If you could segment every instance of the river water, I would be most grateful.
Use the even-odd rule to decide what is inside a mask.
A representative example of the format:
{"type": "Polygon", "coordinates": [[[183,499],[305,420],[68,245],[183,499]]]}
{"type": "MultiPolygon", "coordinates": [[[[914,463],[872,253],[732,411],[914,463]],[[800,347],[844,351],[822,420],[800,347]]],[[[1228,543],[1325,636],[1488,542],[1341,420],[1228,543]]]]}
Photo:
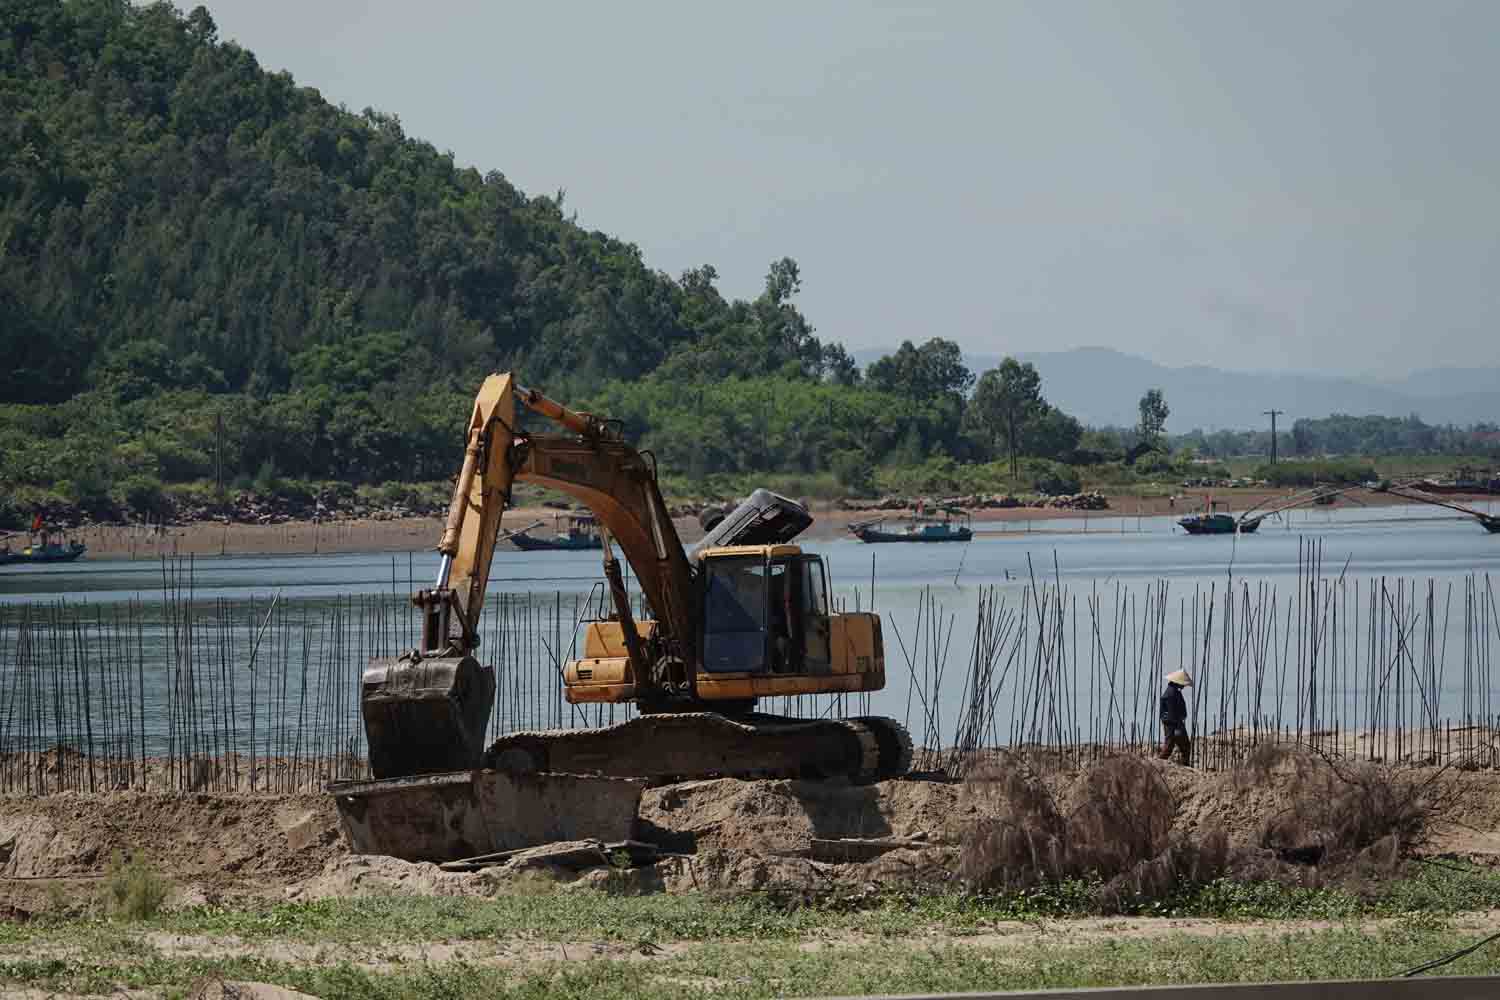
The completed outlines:
{"type": "MultiPolygon", "coordinates": [[[[1434,652],[1412,657],[1409,697],[1426,697],[1431,718],[1489,713],[1490,642],[1500,645],[1489,578],[1500,572],[1500,536],[1489,535],[1471,519],[1417,506],[1299,511],[1266,521],[1254,535],[1189,537],[1168,517],[1038,520],[1018,534],[1016,522],[978,525],[972,543],[867,545],[848,538],[804,545],[827,559],[836,598],[847,608],[876,609],[886,625],[888,688],[855,707],[904,719],[928,739],[951,740],[977,687],[965,677],[978,659],[1006,669],[1008,680],[984,680],[985,697],[1002,702],[986,721],[997,742],[1016,734],[1037,698],[1074,703],[1052,735],[1088,737],[1119,711],[1119,726],[1148,726],[1160,670],[1185,666],[1216,673],[1194,707],[1228,725],[1275,712],[1280,724],[1380,724],[1372,690],[1386,682],[1370,672],[1381,639],[1371,629],[1396,629],[1398,643],[1414,645],[1419,628],[1434,652]],[[1230,640],[1208,627],[1230,585],[1237,595],[1230,640]],[[1253,673],[1276,689],[1245,707],[1238,702],[1253,673]],[[1108,708],[1104,683],[1129,708],[1108,708]],[[1320,559],[1319,584],[1311,588],[1313,551],[1320,559]],[[1060,646],[1037,655],[1049,630],[1060,646]],[[1310,674],[1333,655],[1333,673],[1310,674]],[[1318,689],[1322,708],[1306,704],[1318,689]]],[[[274,600],[278,620],[328,629],[337,608],[335,626],[361,633],[334,653],[303,653],[350,663],[318,674],[340,689],[335,703],[320,693],[333,730],[358,738],[355,678],[363,655],[393,652],[416,637],[411,617],[388,616],[375,623],[354,612],[359,600],[397,607],[412,589],[431,585],[438,559],[426,551],[407,553],[203,557],[165,567],[159,562],[88,558],[73,564],[0,567],[0,726],[25,698],[23,622],[59,613],[60,602],[93,623],[101,644],[83,662],[105,662],[121,642],[105,634],[121,613],[133,616],[142,726],[156,741],[173,712],[169,675],[184,655],[163,601],[164,585],[219,617],[224,637],[214,653],[225,676],[251,669],[254,638],[274,600]]],[[[524,659],[571,649],[578,606],[600,580],[599,553],[501,551],[493,564],[490,606],[507,608],[490,626],[500,674],[529,668],[524,659]],[[505,640],[524,625],[530,648],[505,640]]],[[[514,687],[515,702],[498,726],[592,722],[555,705],[552,674],[531,694],[514,687]]],[[[283,639],[280,655],[295,661],[297,638],[283,639]]]]}
{"type": "MultiPolygon", "coordinates": [[[[1296,579],[1300,546],[1309,537],[1322,540],[1325,563],[1363,577],[1449,578],[1500,569],[1500,537],[1489,536],[1470,518],[1414,507],[1353,508],[1296,512],[1264,522],[1257,534],[1240,536],[1187,536],[1170,517],[1101,517],[1088,520],[1036,520],[1019,533],[1016,522],[979,524],[971,544],[905,544],[870,546],[852,539],[801,543],[826,558],[835,590],[850,596],[858,588],[867,606],[873,560],[878,610],[914,609],[917,593],[930,585],[954,596],[986,584],[1017,587],[1031,570],[1053,576],[1055,566],[1063,578],[1108,583],[1168,579],[1189,585],[1223,579],[1232,569],[1235,576],[1268,581],[1296,579]]],[[[353,594],[402,593],[430,584],[438,565],[435,552],[198,557],[192,563],[195,598],[268,598],[278,592],[290,602],[353,594]]],[[[163,570],[158,561],[87,558],[71,564],[0,566],[0,605],[64,600],[97,603],[160,599],[163,570]]],[[[498,550],[492,569],[491,591],[587,593],[600,577],[598,552],[529,552],[498,550]]]]}

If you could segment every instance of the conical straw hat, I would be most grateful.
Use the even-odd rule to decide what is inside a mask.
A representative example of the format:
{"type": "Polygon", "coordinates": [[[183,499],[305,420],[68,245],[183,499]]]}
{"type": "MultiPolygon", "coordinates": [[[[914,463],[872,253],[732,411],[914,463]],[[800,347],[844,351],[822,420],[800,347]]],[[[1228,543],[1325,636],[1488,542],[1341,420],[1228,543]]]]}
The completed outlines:
{"type": "Polygon", "coordinates": [[[1183,686],[1193,686],[1193,681],[1190,675],[1184,670],[1178,670],[1166,675],[1164,679],[1169,682],[1183,686]]]}

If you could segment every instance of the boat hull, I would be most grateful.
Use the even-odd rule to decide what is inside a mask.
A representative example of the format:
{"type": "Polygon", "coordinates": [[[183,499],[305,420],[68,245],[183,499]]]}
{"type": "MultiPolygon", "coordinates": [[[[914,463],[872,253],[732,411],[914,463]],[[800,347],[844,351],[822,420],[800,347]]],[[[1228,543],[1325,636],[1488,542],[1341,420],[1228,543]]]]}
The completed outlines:
{"type": "Polygon", "coordinates": [[[528,551],[543,551],[550,550],[575,551],[598,550],[602,548],[602,543],[598,537],[575,539],[556,538],[550,539],[533,537],[522,533],[510,535],[510,540],[520,549],[528,551]]]}
{"type": "Polygon", "coordinates": [[[1180,519],[1177,523],[1190,535],[1218,535],[1240,533],[1244,534],[1253,533],[1259,526],[1259,520],[1252,520],[1241,523],[1228,515],[1211,515],[1207,516],[1197,516],[1180,519]]]}
{"type": "Polygon", "coordinates": [[[1423,492],[1439,495],[1500,495],[1500,480],[1449,483],[1425,480],[1415,485],[1423,492]]]}
{"type": "Polygon", "coordinates": [[[50,549],[37,552],[29,551],[13,552],[0,554],[0,565],[11,564],[40,564],[72,562],[80,558],[87,549],[82,544],[75,547],[50,549]]]}
{"type": "Polygon", "coordinates": [[[960,528],[941,534],[928,534],[897,532],[886,532],[870,528],[855,531],[856,538],[868,543],[885,543],[908,542],[918,543],[965,542],[972,540],[973,532],[967,528],[960,528]]]}

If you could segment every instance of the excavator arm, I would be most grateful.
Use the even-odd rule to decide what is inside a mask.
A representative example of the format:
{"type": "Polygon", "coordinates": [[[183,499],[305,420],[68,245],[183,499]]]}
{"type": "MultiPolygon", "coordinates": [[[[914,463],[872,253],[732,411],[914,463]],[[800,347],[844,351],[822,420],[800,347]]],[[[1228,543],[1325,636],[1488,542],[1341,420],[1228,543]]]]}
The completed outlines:
{"type": "Polygon", "coordinates": [[[421,647],[393,660],[375,660],[364,674],[361,699],[373,774],[380,777],[469,768],[478,760],[495,684],[492,670],[472,657],[479,644],[479,621],[502,516],[516,480],[542,484],[578,499],[594,512],[605,538],[605,566],[618,616],[625,622],[637,675],[648,682],[691,684],[698,648],[692,600],[692,570],[656,482],[655,469],[606,422],[571,410],[516,383],[510,373],[490,375],[478,393],[467,428],[464,458],[439,545],[440,565],[434,586],[413,596],[423,620],[421,647]],[[618,543],[653,611],[664,654],[648,666],[632,625],[628,598],[610,542],[618,543]],[[571,435],[532,435],[517,430],[515,402],[571,430],[571,435]]]}
{"type": "Polygon", "coordinates": [[[682,647],[675,654],[689,656],[695,637],[691,604],[691,568],[648,461],[603,421],[568,409],[533,390],[516,386],[510,374],[491,375],[480,390],[469,423],[465,456],[438,550],[442,559],[435,588],[417,594],[417,603],[427,609],[434,633],[423,632],[425,650],[469,653],[479,645],[477,628],[501,521],[514,481],[535,482],[576,498],[594,513],[607,537],[618,543],[670,643],[682,647]],[[515,430],[515,401],[573,431],[574,435],[532,435],[515,430]],[[459,619],[457,636],[439,619],[445,606],[459,619]]]}

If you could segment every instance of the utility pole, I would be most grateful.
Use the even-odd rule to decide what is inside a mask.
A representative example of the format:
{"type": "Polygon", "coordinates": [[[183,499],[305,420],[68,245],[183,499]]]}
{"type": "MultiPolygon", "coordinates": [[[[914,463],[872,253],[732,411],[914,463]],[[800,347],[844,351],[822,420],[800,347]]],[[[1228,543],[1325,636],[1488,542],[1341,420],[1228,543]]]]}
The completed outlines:
{"type": "Polygon", "coordinates": [[[1277,433],[1276,424],[1277,416],[1285,412],[1274,408],[1263,412],[1271,417],[1271,439],[1270,464],[1275,466],[1277,459],[1277,433]]]}

